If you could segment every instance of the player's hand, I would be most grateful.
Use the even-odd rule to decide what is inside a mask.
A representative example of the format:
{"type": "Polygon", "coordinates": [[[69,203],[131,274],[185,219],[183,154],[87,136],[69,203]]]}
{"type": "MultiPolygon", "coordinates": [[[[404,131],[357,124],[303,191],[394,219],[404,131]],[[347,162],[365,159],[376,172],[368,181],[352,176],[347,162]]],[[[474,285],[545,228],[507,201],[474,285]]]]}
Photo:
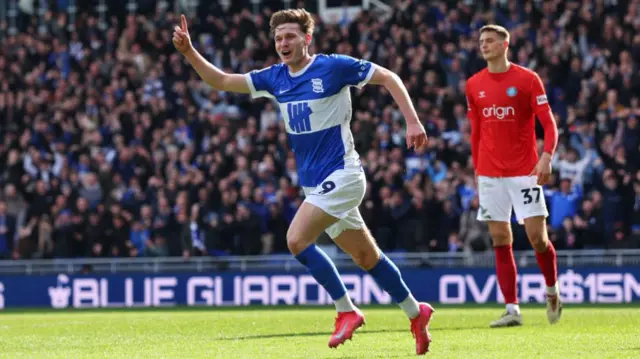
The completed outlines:
{"type": "Polygon", "coordinates": [[[546,185],[549,181],[550,175],[552,171],[551,160],[551,155],[545,152],[541,157],[538,163],[534,169],[528,176],[537,176],[537,185],[546,185]]]}
{"type": "Polygon", "coordinates": [[[193,47],[191,42],[187,24],[186,16],[181,15],[181,26],[175,26],[173,36],[173,43],[177,50],[181,52],[184,55],[191,51],[193,47]]]}
{"type": "Polygon", "coordinates": [[[418,120],[416,123],[412,123],[407,125],[406,139],[407,147],[409,150],[412,146],[416,150],[420,149],[427,144],[427,135],[425,130],[422,124],[418,120]]]}

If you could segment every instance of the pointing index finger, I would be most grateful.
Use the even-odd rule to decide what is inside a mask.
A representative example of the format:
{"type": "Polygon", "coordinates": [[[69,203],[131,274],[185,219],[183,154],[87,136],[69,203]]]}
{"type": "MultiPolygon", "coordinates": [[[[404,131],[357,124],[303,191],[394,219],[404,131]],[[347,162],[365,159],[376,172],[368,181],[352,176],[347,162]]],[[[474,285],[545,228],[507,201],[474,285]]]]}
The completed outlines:
{"type": "Polygon", "coordinates": [[[186,17],[182,14],[181,17],[181,23],[182,31],[186,33],[188,30],[186,17]]]}

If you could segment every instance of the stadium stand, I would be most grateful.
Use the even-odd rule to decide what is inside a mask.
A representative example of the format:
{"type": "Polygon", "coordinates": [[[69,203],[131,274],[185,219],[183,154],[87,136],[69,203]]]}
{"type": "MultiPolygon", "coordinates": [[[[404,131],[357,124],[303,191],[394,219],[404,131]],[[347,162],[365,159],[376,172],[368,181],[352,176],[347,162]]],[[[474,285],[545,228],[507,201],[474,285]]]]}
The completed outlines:
{"type": "MultiPolygon", "coordinates": [[[[134,15],[123,0],[110,1],[102,12],[95,8],[104,1],[79,1],[75,12],[68,12],[71,0],[46,1],[48,9],[39,16],[32,1],[20,1],[16,17],[0,17],[0,257],[7,259],[87,257],[134,257],[251,255],[288,252],[285,238],[288,224],[302,200],[292,157],[277,107],[265,100],[251,101],[248,96],[218,92],[203,84],[173,47],[170,34],[179,16],[164,1],[138,0],[134,15]]],[[[391,16],[384,20],[365,10],[353,21],[330,24],[318,21],[312,52],[342,53],[370,60],[394,70],[405,81],[430,137],[428,150],[416,153],[405,150],[402,115],[384,90],[370,86],[354,93],[352,131],[369,180],[367,194],[360,210],[384,251],[483,252],[491,248],[486,226],[475,220],[478,204],[470,157],[469,132],[464,94],[465,80],[484,66],[476,51],[477,29],[492,21],[507,27],[512,33],[511,60],[535,70],[543,79],[560,131],[560,143],[554,162],[553,183],[544,189],[550,212],[549,231],[557,249],[640,248],[640,76],[640,1],[529,1],[519,2],[495,1],[442,1],[424,2],[407,0],[395,2],[391,16]]],[[[237,0],[229,7],[202,1],[190,19],[195,45],[209,60],[224,70],[243,73],[278,62],[269,33],[269,14],[283,7],[283,2],[263,2],[260,7],[237,0]]],[[[523,228],[514,222],[515,249],[529,249],[523,228]]]]}

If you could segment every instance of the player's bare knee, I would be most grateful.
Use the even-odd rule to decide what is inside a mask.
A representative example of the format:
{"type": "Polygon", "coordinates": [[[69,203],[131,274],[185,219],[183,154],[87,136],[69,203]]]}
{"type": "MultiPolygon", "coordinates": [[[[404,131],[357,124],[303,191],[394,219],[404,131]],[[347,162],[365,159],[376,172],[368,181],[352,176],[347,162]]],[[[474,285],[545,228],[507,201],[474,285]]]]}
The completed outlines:
{"type": "Polygon", "coordinates": [[[351,254],[353,261],[364,270],[369,270],[373,268],[378,262],[380,258],[380,255],[376,248],[364,248],[361,250],[359,250],[351,254]]]}
{"type": "Polygon", "coordinates": [[[352,257],[352,259],[357,265],[365,270],[370,270],[378,263],[381,253],[374,240],[367,228],[355,230],[346,230],[339,235],[334,241],[347,253],[352,257]]]}
{"type": "Polygon", "coordinates": [[[313,242],[309,238],[305,238],[302,233],[290,227],[287,233],[287,244],[290,251],[293,255],[297,255],[309,246],[313,242]]]}
{"type": "Polygon", "coordinates": [[[493,246],[496,247],[508,245],[512,244],[512,236],[511,229],[508,223],[498,222],[489,223],[489,230],[491,237],[493,241],[493,246]]]}
{"type": "Polygon", "coordinates": [[[525,230],[530,243],[536,252],[542,252],[546,251],[548,244],[548,237],[546,231],[546,225],[545,221],[543,217],[535,217],[530,219],[525,220],[525,230]]]}

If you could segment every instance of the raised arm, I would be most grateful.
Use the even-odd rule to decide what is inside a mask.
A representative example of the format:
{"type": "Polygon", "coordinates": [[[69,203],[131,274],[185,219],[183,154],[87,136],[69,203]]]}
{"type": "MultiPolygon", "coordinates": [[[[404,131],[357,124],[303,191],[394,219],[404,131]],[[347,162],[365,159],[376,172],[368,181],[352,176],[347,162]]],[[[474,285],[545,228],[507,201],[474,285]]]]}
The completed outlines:
{"type": "Polygon", "coordinates": [[[181,52],[202,79],[213,88],[224,91],[242,93],[250,93],[250,89],[243,74],[228,74],[219,69],[205,59],[192,45],[185,16],[181,14],[181,26],[174,27],[173,42],[177,50],[181,52]]]}

